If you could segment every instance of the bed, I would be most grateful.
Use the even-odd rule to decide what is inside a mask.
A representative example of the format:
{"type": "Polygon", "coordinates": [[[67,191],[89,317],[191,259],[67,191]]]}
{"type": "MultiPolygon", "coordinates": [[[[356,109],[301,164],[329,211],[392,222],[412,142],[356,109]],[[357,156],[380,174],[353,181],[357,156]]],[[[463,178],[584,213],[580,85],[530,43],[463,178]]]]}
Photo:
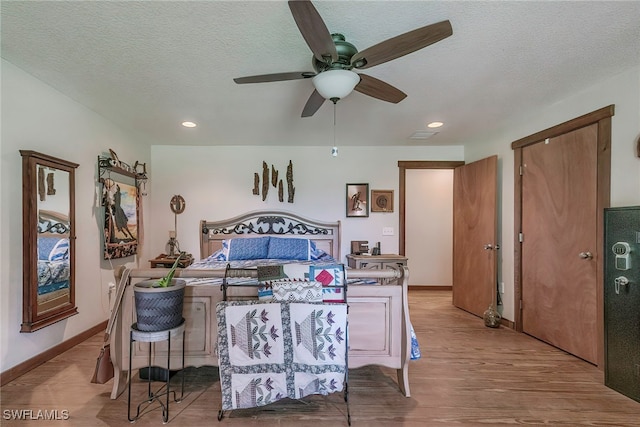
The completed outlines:
{"type": "Polygon", "coordinates": [[[59,305],[61,300],[67,300],[69,296],[70,273],[69,240],[69,221],[67,216],[53,211],[40,210],[38,217],[38,229],[37,248],[38,260],[37,264],[38,282],[37,298],[38,302],[38,312],[44,312],[59,305]]]}
{"type": "MultiPolygon", "coordinates": [[[[316,221],[292,213],[280,211],[256,211],[225,220],[200,222],[200,260],[188,268],[177,271],[176,276],[188,280],[183,311],[186,321],[185,366],[218,366],[218,322],[216,318],[216,306],[223,299],[221,283],[225,275],[225,266],[233,261],[235,268],[246,268],[250,277],[238,278],[239,282],[258,279],[258,271],[252,267],[258,259],[262,265],[276,265],[289,264],[310,272],[341,267],[340,240],[341,223],[316,221]],[[294,246],[306,249],[308,259],[283,259],[268,252],[271,239],[299,239],[299,242],[277,240],[277,249],[294,246]],[[244,252],[258,251],[244,259],[224,260],[233,250],[246,246],[262,246],[244,252]],[[268,240],[257,243],[256,238],[268,240]],[[267,256],[263,258],[266,244],[267,256]]],[[[411,338],[407,296],[408,270],[406,266],[395,266],[382,270],[346,269],[343,274],[348,285],[349,319],[349,343],[348,356],[350,369],[370,365],[386,366],[397,370],[398,386],[403,395],[410,397],[408,366],[411,350],[411,338]]],[[[127,269],[122,276],[129,278],[117,286],[124,289],[123,299],[115,313],[114,329],[111,335],[111,353],[115,374],[111,398],[115,399],[126,389],[128,372],[128,331],[135,318],[133,291],[129,284],[142,279],[163,277],[166,269],[127,269]]],[[[148,349],[141,346],[133,349],[132,370],[147,366],[148,349]]],[[[258,290],[253,286],[237,286],[238,296],[256,300],[258,290]]],[[[166,348],[159,342],[153,353],[159,361],[167,359],[166,348]]],[[[171,355],[172,363],[178,363],[180,355],[171,355]]]]}

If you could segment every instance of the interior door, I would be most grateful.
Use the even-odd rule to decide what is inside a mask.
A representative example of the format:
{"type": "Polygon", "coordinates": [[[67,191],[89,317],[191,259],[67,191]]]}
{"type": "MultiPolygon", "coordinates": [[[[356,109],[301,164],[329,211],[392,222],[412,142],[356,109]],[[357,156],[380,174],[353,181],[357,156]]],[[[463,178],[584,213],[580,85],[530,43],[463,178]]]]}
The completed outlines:
{"type": "Polygon", "coordinates": [[[523,148],[522,158],[522,324],[524,332],[593,363],[597,363],[597,282],[596,269],[599,249],[597,245],[597,148],[598,124],[593,124],[523,148]]]}
{"type": "Polygon", "coordinates": [[[482,316],[484,312],[495,299],[497,275],[497,155],[480,160],[458,167],[454,170],[453,211],[454,216],[453,235],[453,302],[455,306],[478,316],[482,316]]]}

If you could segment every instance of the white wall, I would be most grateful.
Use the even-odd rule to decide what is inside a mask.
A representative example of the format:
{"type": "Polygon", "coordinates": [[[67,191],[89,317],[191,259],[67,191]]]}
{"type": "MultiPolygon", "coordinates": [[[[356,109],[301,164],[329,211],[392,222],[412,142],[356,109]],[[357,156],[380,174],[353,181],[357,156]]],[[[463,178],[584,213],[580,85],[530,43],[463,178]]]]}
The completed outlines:
{"type": "Polygon", "coordinates": [[[350,240],[380,241],[384,253],[398,253],[398,189],[399,177],[398,160],[463,160],[463,147],[340,147],[338,158],[330,156],[330,146],[312,147],[261,147],[257,146],[229,147],[183,147],[153,146],[151,186],[153,193],[150,207],[153,215],[147,233],[148,243],[146,256],[150,259],[165,250],[169,230],[173,229],[174,217],[169,208],[169,201],[173,195],[180,194],[186,199],[186,209],[178,218],[178,239],[182,248],[199,258],[199,221],[224,219],[254,210],[271,209],[285,210],[315,219],[327,221],[341,220],[343,225],[341,246],[342,262],[350,249],[350,240]],[[370,213],[368,218],[346,218],[346,183],[368,183],[370,189],[394,189],[394,213],[370,213]],[[255,171],[261,173],[263,160],[277,169],[283,177],[290,159],[293,164],[293,176],[296,189],[294,203],[285,203],[278,202],[276,190],[271,186],[267,200],[252,194],[255,171]],[[382,236],[382,227],[393,227],[396,232],[395,236],[382,236]]]}
{"type": "Polygon", "coordinates": [[[407,232],[405,238],[405,247],[410,270],[409,285],[452,286],[453,277],[453,169],[406,169],[406,208],[405,215],[407,232]]]}
{"type": "Polygon", "coordinates": [[[611,77],[558,102],[551,103],[537,114],[514,120],[508,128],[498,130],[492,135],[465,144],[465,159],[467,163],[495,154],[499,155],[499,183],[500,199],[499,216],[501,248],[500,278],[505,284],[505,294],[503,294],[503,318],[514,320],[514,314],[514,181],[513,176],[514,160],[513,151],[510,147],[511,142],[609,105],[615,103],[615,114],[612,119],[612,129],[611,206],[640,205],[640,159],[635,156],[635,144],[640,136],[640,65],[623,73],[611,77]]]}
{"type": "MultiPolygon", "coordinates": [[[[0,368],[2,372],[104,321],[109,313],[108,283],[114,281],[111,265],[101,259],[102,212],[97,194],[97,157],[111,148],[126,162],[147,161],[149,154],[149,144],[120,129],[85,107],[65,96],[2,59],[1,164],[0,180],[1,186],[1,201],[0,218],[2,234],[0,241],[0,350],[0,368]],[[76,302],[79,314],[33,333],[19,333],[22,317],[22,175],[20,149],[32,150],[80,164],[76,171],[76,252],[76,302]]],[[[132,257],[113,265],[136,261],[132,257]]]]}

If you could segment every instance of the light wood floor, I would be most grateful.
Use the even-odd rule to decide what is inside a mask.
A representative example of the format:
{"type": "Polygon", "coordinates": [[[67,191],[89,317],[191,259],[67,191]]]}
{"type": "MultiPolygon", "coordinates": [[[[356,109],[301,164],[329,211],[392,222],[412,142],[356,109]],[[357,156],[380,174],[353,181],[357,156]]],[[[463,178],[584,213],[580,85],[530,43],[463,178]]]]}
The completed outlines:
{"type": "MultiPolygon", "coordinates": [[[[441,425],[474,426],[521,425],[605,426],[640,426],[640,404],[604,386],[602,372],[592,365],[525,335],[504,328],[494,329],[485,327],[481,319],[452,307],[450,291],[410,291],[411,318],[422,350],[422,358],[410,364],[411,399],[403,397],[398,390],[393,369],[374,367],[351,370],[349,380],[352,426],[436,426],[441,425]]],[[[2,426],[128,426],[126,392],[117,401],[110,400],[111,383],[96,385],[89,382],[100,346],[99,334],[1,388],[2,426]],[[17,409],[46,410],[68,411],[70,419],[55,421],[9,421],[8,411],[17,409]]],[[[219,423],[216,417],[220,402],[220,390],[216,368],[189,368],[187,372],[186,396],[183,402],[171,404],[169,426],[293,426],[346,425],[346,406],[341,394],[314,396],[306,402],[282,401],[263,409],[232,412],[219,423]]],[[[152,409],[134,424],[142,426],[162,424],[160,411],[152,409]]],[[[133,390],[137,403],[145,390],[137,379],[133,390]]]]}

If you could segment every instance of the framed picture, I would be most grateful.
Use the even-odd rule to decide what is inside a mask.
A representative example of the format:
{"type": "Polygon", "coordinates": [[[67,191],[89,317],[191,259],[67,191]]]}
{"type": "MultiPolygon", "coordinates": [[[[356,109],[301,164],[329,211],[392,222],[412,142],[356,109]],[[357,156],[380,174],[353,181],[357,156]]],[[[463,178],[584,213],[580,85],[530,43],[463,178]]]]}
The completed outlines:
{"type": "Polygon", "coordinates": [[[137,254],[138,239],[138,195],[136,186],[116,181],[110,178],[102,179],[103,187],[102,202],[105,209],[104,232],[104,260],[127,257],[137,254]]]}
{"type": "Polygon", "coordinates": [[[371,212],[393,212],[394,206],[393,194],[393,190],[371,190],[371,212]]]}
{"type": "Polygon", "coordinates": [[[369,199],[368,201],[369,188],[369,184],[346,184],[346,217],[369,217],[369,199]]]}

